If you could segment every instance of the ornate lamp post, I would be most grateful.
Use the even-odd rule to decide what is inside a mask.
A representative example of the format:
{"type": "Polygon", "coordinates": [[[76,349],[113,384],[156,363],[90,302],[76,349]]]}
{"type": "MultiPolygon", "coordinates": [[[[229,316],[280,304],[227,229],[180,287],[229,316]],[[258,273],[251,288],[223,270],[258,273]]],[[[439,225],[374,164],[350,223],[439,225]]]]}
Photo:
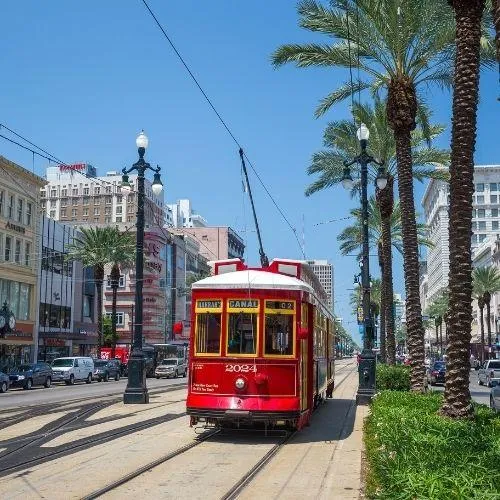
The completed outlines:
{"type": "Polygon", "coordinates": [[[367,153],[367,145],[369,137],[369,131],[365,124],[361,124],[357,132],[357,137],[360,143],[360,154],[350,162],[345,162],[342,183],[344,188],[351,190],[354,185],[350,172],[350,166],[358,162],[361,168],[360,182],[361,194],[362,247],[362,259],[361,274],[363,321],[364,332],[363,347],[359,363],[359,382],[356,400],[358,404],[367,404],[375,393],[375,373],[376,359],[373,351],[374,339],[374,326],[371,311],[370,288],[369,254],[368,219],[368,201],[367,194],[368,172],[368,165],[375,162],[379,167],[376,184],[379,189],[384,189],[387,184],[387,176],[383,167],[384,163],[378,161],[367,153]]]}
{"type": "Polygon", "coordinates": [[[126,192],[132,189],[127,175],[134,170],[138,172],[137,185],[137,221],[136,225],[137,233],[135,302],[135,312],[133,346],[128,365],[128,381],[123,400],[125,404],[149,403],[149,396],[146,384],[145,355],[142,349],[143,325],[143,299],[142,295],[143,283],[144,248],[144,210],[145,190],[144,185],[145,173],[148,169],[155,172],[152,186],[152,190],[155,195],[159,195],[163,188],[159,173],[160,167],[154,169],[144,159],[144,155],[149,142],[143,130],[136,139],[136,144],[138,148],[139,160],[131,168],[122,170],[122,190],[126,192]]]}

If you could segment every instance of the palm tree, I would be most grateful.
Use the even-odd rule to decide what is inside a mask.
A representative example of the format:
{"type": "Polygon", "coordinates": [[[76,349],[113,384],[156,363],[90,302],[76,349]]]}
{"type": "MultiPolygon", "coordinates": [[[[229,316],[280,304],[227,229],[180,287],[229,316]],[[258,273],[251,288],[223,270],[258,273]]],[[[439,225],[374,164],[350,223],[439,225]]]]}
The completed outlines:
{"type": "Polygon", "coordinates": [[[496,37],[495,35],[496,51],[496,57],[498,62],[500,63],[500,0],[493,0],[492,10],[492,14],[495,27],[496,37]]]}
{"type": "Polygon", "coordinates": [[[110,246],[109,262],[112,266],[110,274],[110,281],[112,292],[112,312],[111,316],[112,320],[111,326],[112,336],[112,343],[111,358],[114,358],[117,338],[116,326],[117,320],[117,293],[121,271],[120,267],[129,267],[134,260],[136,248],[136,240],[135,235],[126,231],[121,233],[117,227],[110,227],[109,238],[113,240],[110,246]]]}
{"type": "Polygon", "coordinates": [[[434,318],[436,330],[436,350],[439,343],[440,349],[440,354],[443,355],[443,334],[442,327],[443,321],[447,326],[447,313],[449,305],[449,295],[447,290],[443,290],[427,308],[427,313],[430,317],[434,318]]]}
{"type": "MultiPolygon", "coordinates": [[[[385,223],[382,219],[381,212],[375,200],[370,198],[368,208],[368,222],[369,242],[371,247],[377,247],[380,253],[383,240],[384,231],[392,236],[388,241],[398,252],[403,253],[402,237],[402,215],[399,203],[395,201],[393,210],[389,218],[389,231],[385,227],[385,223]]],[[[385,334],[386,340],[383,345],[388,364],[395,364],[395,329],[390,327],[391,319],[394,326],[393,310],[392,268],[390,275],[391,280],[389,286],[384,279],[384,274],[387,280],[385,258],[379,254],[379,264],[381,263],[381,272],[383,280],[382,295],[382,301],[386,308],[385,321],[385,334]],[[391,310],[387,312],[390,305],[391,310]]],[[[360,250],[362,242],[361,208],[351,210],[351,215],[356,219],[356,223],[345,228],[337,238],[340,243],[340,249],[344,256],[360,250]]],[[[420,245],[430,246],[430,242],[427,238],[427,227],[423,224],[417,224],[418,240],[420,245]]]]}
{"type": "Polygon", "coordinates": [[[456,46],[453,100],[450,177],[449,238],[449,289],[450,293],[447,373],[446,377],[444,401],[441,410],[444,415],[454,418],[470,417],[474,413],[469,388],[469,348],[471,336],[472,309],[471,305],[473,288],[472,283],[471,237],[472,233],[472,209],[474,158],[479,81],[482,22],[485,0],[448,0],[455,13],[456,31],[456,46]]]}
{"type": "Polygon", "coordinates": [[[482,353],[481,361],[484,361],[484,328],[482,319],[483,315],[482,307],[486,306],[486,319],[488,335],[488,345],[490,349],[492,344],[491,319],[491,313],[490,309],[491,301],[491,295],[500,291],[500,273],[497,267],[491,266],[487,266],[474,269],[472,274],[473,282],[473,292],[478,301],[478,306],[481,312],[481,355],[482,353]]]}
{"type": "MultiPolygon", "coordinates": [[[[365,123],[370,130],[370,149],[375,156],[386,160],[386,167],[388,182],[385,189],[377,191],[376,197],[382,219],[382,236],[379,250],[379,262],[384,287],[381,306],[381,339],[386,329],[390,340],[394,338],[394,329],[391,236],[391,216],[394,204],[394,180],[397,176],[396,149],[394,137],[388,126],[385,102],[375,95],[373,107],[368,104],[354,103],[353,114],[356,121],[365,123]]],[[[343,174],[343,161],[357,154],[359,146],[356,136],[356,127],[352,121],[341,120],[328,124],[325,131],[323,143],[326,149],[314,154],[308,170],[308,175],[319,174],[319,178],[306,189],[307,196],[341,182],[343,174]]],[[[422,108],[423,121],[418,122],[418,128],[412,132],[412,153],[414,158],[413,173],[414,178],[421,181],[427,178],[448,180],[448,173],[444,166],[449,162],[449,152],[431,147],[429,143],[444,130],[443,126],[429,124],[431,114],[427,109],[422,108]]],[[[370,180],[374,181],[379,171],[371,163],[369,173],[370,180]]],[[[385,342],[381,347],[381,357],[385,362],[385,342]]],[[[353,189],[352,195],[357,192],[358,186],[353,189]]],[[[395,347],[389,351],[395,354],[395,347]]],[[[388,362],[393,363],[393,357],[388,362]]]]}
{"type": "Polygon", "coordinates": [[[272,60],[276,66],[295,61],[298,67],[315,66],[331,66],[357,68],[363,76],[355,82],[349,81],[321,100],[315,115],[320,116],[337,103],[364,89],[387,92],[387,121],[395,136],[399,195],[403,214],[402,225],[403,235],[407,325],[411,372],[411,385],[413,390],[423,390],[425,373],[424,364],[424,335],[419,294],[419,270],[417,232],[413,192],[413,170],[411,132],[416,127],[417,115],[421,114],[421,101],[416,90],[433,83],[445,88],[451,85],[450,51],[453,40],[453,19],[443,0],[401,0],[397,2],[389,0],[331,0],[329,9],[314,0],[302,0],[298,6],[301,26],[312,31],[327,34],[335,40],[329,45],[285,45],[277,49],[272,60]]]}
{"type": "Polygon", "coordinates": [[[87,228],[83,227],[79,229],[81,236],[75,237],[72,244],[68,248],[68,258],[74,260],[78,260],[82,262],[84,266],[93,268],[97,299],[97,341],[96,350],[99,358],[103,341],[103,286],[105,265],[110,262],[111,247],[115,242],[113,227],[91,227],[87,228]]]}

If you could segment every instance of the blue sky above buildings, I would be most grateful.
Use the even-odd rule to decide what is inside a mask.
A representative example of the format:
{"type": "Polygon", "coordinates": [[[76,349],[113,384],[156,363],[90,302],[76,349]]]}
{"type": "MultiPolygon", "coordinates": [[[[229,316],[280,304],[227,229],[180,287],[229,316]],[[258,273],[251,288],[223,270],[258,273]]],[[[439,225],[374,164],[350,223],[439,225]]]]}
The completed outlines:
{"type": "MultiPolygon", "coordinates": [[[[68,163],[86,161],[97,167],[99,174],[123,168],[136,160],[135,135],[143,127],[150,138],[148,161],[161,166],[166,202],[189,197],[195,209],[213,225],[229,225],[241,233],[247,244],[247,261],[258,264],[258,249],[247,195],[242,192],[241,172],[237,147],[215,116],[139,0],[89,0],[82,2],[20,0],[3,4],[3,75],[0,81],[0,121],[68,163]]],[[[305,198],[304,189],[311,180],[305,172],[313,152],[321,148],[323,131],[328,121],[349,117],[348,103],[340,106],[318,121],[312,115],[318,100],[347,79],[347,71],[324,69],[299,70],[290,66],[275,71],[270,64],[270,54],[280,43],[328,40],[298,28],[295,2],[288,0],[237,2],[222,0],[215,2],[150,0],[150,4],[190,67],[243,147],[273,196],[305,244],[307,258],[328,258],[335,266],[335,308],[347,329],[357,337],[357,326],[349,308],[349,295],[358,266],[355,257],[341,257],[336,237],[347,222],[317,223],[345,217],[356,203],[339,187],[305,198]]],[[[301,251],[295,237],[251,171],[250,175],[266,253],[271,257],[301,258],[301,251]]],[[[476,164],[499,163],[498,118],[500,109],[498,75],[494,71],[482,74],[476,164]]],[[[437,145],[448,147],[452,96],[433,88],[427,98],[434,111],[434,120],[449,127],[437,145]]],[[[0,154],[43,175],[47,163],[1,139],[0,154]]],[[[404,293],[401,258],[395,257],[396,292],[404,293]]],[[[415,184],[418,211],[424,186],[415,184]]],[[[377,275],[376,259],[372,259],[372,274],[377,275]]]]}

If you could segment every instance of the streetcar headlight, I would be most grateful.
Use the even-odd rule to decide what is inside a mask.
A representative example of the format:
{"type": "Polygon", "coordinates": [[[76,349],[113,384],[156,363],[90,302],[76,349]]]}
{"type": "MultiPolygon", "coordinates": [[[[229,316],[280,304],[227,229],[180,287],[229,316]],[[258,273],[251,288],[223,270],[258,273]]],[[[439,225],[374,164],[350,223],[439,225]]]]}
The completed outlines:
{"type": "Polygon", "coordinates": [[[237,378],[235,382],[235,385],[238,390],[242,390],[245,386],[245,380],[242,378],[237,378]]]}

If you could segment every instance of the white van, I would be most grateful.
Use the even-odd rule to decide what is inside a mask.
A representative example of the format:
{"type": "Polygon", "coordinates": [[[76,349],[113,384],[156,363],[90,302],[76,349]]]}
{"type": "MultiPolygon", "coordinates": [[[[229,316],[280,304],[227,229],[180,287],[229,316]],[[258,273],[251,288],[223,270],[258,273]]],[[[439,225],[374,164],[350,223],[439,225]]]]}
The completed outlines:
{"type": "Polygon", "coordinates": [[[87,384],[91,383],[94,370],[94,362],[92,358],[88,357],[63,357],[61,358],[56,358],[52,363],[53,381],[64,381],[67,385],[71,385],[80,380],[85,380],[87,384]]]}

